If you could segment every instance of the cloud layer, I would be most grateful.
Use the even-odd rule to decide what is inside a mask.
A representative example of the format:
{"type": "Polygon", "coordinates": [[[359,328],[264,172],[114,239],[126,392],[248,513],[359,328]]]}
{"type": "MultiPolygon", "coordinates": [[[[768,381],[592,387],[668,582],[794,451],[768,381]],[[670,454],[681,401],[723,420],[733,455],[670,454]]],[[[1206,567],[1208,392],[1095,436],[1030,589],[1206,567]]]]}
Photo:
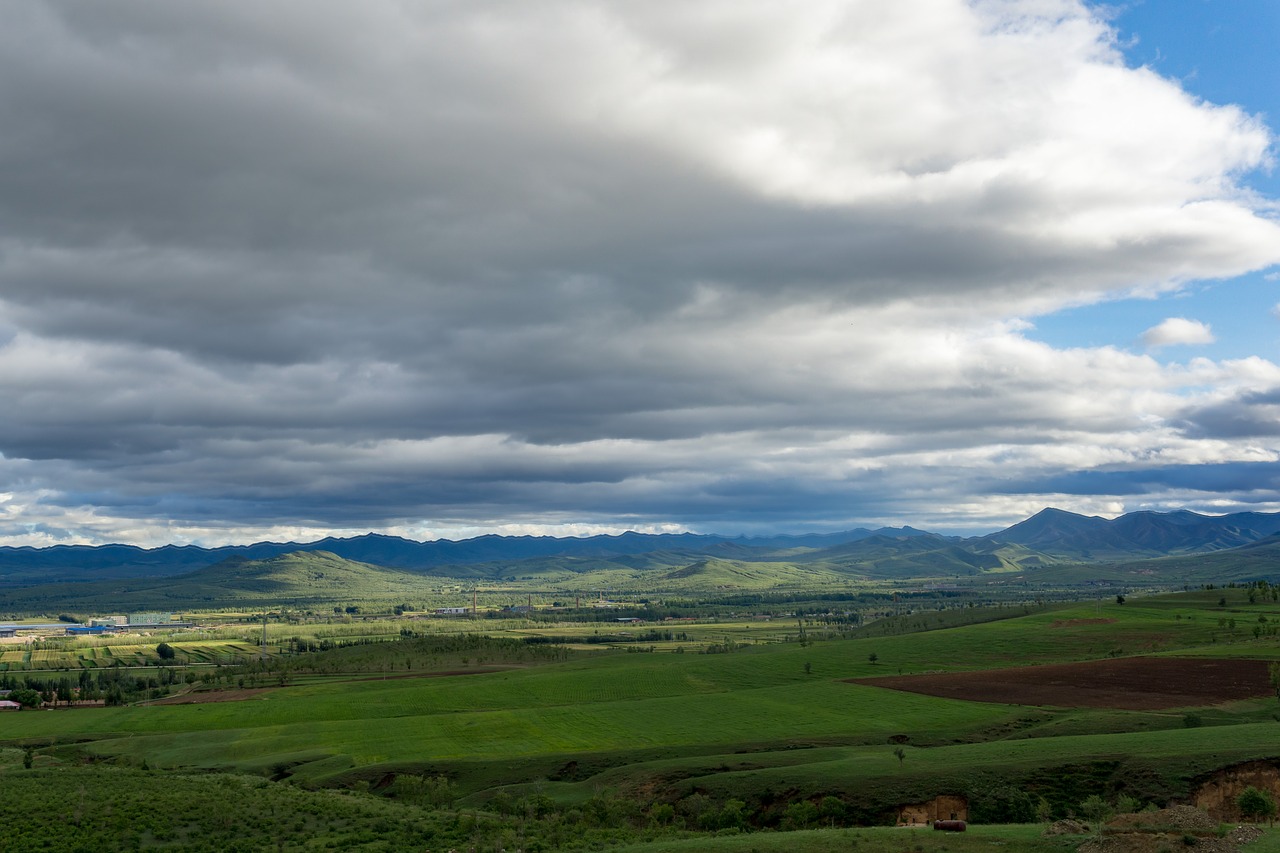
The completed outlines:
{"type": "MultiPolygon", "coordinates": [[[[1280,227],[1238,181],[1269,158],[1270,131],[1238,108],[1203,103],[1148,70],[1125,68],[1106,23],[1070,0],[732,2],[617,4],[585,2],[154,4],[29,3],[13,10],[0,34],[0,411],[0,542],[165,541],[376,528],[422,536],[463,531],[667,526],[735,530],[884,521],[993,526],[1050,502],[1099,511],[1166,502],[1279,504],[1271,485],[1194,488],[1160,470],[1276,462],[1275,433],[1241,435],[1280,387],[1280,369],[1260,359],[1171,365],[1115,348],[1055,350],[1032,340],[1026,319],[1072,305],[1244,273],[1280,262],[1280,227]],[[1074,471],[1108,474],[1094,495],[1058,482],[1074,471]]],[[[1148,332],[1150,348],[1197,341],[1193,322],[1172,320],[1148,332]]]]}

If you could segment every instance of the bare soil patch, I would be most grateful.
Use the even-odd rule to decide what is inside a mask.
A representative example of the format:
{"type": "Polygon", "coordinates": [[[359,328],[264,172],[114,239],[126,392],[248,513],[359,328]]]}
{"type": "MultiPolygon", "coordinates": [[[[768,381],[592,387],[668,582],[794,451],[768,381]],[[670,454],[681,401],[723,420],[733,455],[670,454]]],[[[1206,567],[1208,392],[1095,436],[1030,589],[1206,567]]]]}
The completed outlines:
{"type": "Polygon", "coordinates": [[[1078,663],[1045,665],[956,673],[854,679],[850,682],[940,697],[1007,704],[1150,710],[1201,706],[1271,695],[1266,661],[1253,660],[1136,657],[1078,663]]]}
{"type": "Polygon", "coordinates": [[[1186,805],[1177,805],[1156,812],[1119,815],[1103,827],[1101,836],[1088,840],[1078,848],[1078,853],[1158,853],[1189,848],[1207,853],[1239,853],[1241,845],[1255,840],[1261,833],[1253,827],[1237,827],[1224,837],[1218,837],[1218,822],[1203,811],[1186,805]]]}

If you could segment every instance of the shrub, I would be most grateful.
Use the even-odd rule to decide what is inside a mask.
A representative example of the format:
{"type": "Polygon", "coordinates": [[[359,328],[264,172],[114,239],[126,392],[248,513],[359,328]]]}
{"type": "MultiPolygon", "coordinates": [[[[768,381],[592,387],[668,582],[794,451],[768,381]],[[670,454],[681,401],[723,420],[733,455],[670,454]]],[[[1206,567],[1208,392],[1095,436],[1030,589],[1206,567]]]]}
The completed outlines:
{"type": "Polygon", "coordinates": [[[10,701],[16,702],[27,708],[34,708],[39,707],[42,703],[42,699],[38,691],[30,688],[19,688],[11,691],[8,697],[10,701]]]}
{"type": "Polygon", "coordinates": [[[995,785],[970,792],[970,816],[974,823],[1034,823],[1037,818],[1037,802],[1027,790],[1008,785],[995,785]]]}
{"type": "Polygon", "coordinates": [[[1243,816],[1256,821],[1265,818],[1272,818],[1276,815],[1277,809],[1275,801],[1270,794],[1250,786],[1245,789],[1236,799],[1236,804],[1243,816]]]}
{"type": "Polygon", "coordinates": [[[1091,821],[1098,823],[1104,823],[1113,813],[1113,808],[1101,797],[1095,794],[1086,798],[1080,805],[1080,811],[1082,815],[1091,821]]]}

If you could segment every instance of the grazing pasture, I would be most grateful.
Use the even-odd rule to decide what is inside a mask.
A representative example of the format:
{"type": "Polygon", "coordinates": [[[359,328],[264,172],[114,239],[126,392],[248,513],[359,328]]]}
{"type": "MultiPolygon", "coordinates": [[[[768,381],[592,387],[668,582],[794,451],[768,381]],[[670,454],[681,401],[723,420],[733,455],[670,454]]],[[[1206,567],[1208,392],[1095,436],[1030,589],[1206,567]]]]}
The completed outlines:
{"type": "MultiPolygon", "coordinates": [[[[14,755],[30,747],[35,770],[73,774],[77,786],[112,768],[141,788],[148,780],[257,776],[294,789],[335,789],[418,818],[425,802],[455,820],[472,813],[466,840],[531,832],[549,849],[589,849],[588,837],[610,850],[751,849],[819,849],[829,843],[900,853],[895,838],[941,850],[934,835],[853,827],[895,821],[899,807],[944,795],[963,798],[976,822],[973,835],[947,837],[948,849],[1051,850],[1032,827],[995,828],[995,823],[1067,815],[1089,796],[1165,805],[1215,772],[1249,761],[1280,761],[1276,700],[1268,666],[1280,656],[1275,636],[1238,630],[1245,623],[1268,625],[1276,608],[1269,600],[1252,610],[1234,590],[1224,593],[1006,607],[1003,617],[933,626],[931,612],[902,613],[854,632],[831,632],[818,619],[679,622],[682,640],[562,644],[574,638],[653,630],[655,626],[577,623],[539,626],[527,620],[459,620],[454,634],[418,621],[391,636],[335,624],[341,640],[324,647],[272,633],[272,655],[240,637],[175,641],[177,663],[150,671],[175,675],[151,702],[6,715],[1,736],[14,755]],[[240,665],[215,666],[222,654],[237,654],[240,665]]],[[[120,642],[80,648],[100,668],[112,661],[152,662],[156,646],[120,642]]],[[[432,820],[420,825],[435,839],[458,838],[432,820]]],[[[512,835],[505,849],[523,849],[512,835]]]]}

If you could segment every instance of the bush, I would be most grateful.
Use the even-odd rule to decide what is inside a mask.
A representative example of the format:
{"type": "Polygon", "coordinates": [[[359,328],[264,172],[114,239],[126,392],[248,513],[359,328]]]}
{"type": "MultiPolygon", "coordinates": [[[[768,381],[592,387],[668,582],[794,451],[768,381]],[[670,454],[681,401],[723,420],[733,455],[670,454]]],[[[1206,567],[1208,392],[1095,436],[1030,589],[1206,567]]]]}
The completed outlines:
{"type": "Polygon", "coordinates": [[[39,692],[34,689],[28,688],[19,688],[11,691],[8,697],[10,701],[16,702],[20,704],[25,708],[38,708],[43,703],[39,692]]]}
{"type": "Polygon", "coordinates": [[[818,817],[818,809],[810,801],[802,800],[788,805],[784,817],[784,828],[806,830],[818,817]]]}
{"type": "Polygon", "coordinates": [[[1037,819],[1037,802],[1027,790],[1009,785],[995,785],[970,792],[970,817],[974,823],[1034,823],[1037,819]]]}
{"type": "Polygon", "coordinates": [[[1106,821],[1114,812],[1113,808],[1101,797],[1095,794],[1088,797],[1080,804],[1080,813],[1088,820],[1100,824],[1106,821]]]}
{"type": "Polygon", "coordinates": [[[1121,794],[1117,799],[1115,804],[1116,812],[1122,814],[1138,813],[1142,807],[1142,803],[1137,799],[1126,794],[1121,794]]]}
{"type": "Polygon", "coordinates": [[[1276,815],[1277,809],[1275,801],[1270,794],[1250,786],[1245,789],[1236,799],[1236,804],[1243,816],[1256,821],[1265,818],[1272,818],[1276,815]]]}

